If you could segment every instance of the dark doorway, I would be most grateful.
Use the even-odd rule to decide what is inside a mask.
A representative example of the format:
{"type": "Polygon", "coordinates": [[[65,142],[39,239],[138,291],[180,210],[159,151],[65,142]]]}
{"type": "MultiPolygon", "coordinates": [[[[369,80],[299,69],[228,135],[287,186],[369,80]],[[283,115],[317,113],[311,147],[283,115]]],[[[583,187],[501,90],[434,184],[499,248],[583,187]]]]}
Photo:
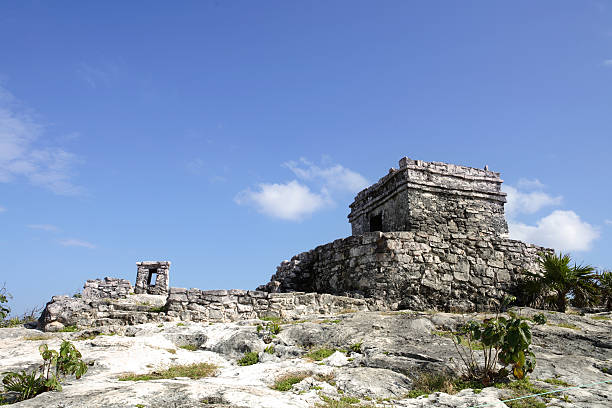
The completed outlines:
{"type": "Polygon", "coordinates": [[[149,273],[147,281],[147,285],[150,286],[155,286],[157,275],[157,269],[149,269],[149,273]],[[153,285],[152,283],[153,281],[153,285]]]}
{"type": "Polygon", "coordinates": [[[382,231],[383,227],[382,226],[382,214],[378,215],[374,215],[370,217],[370,232],[379,231],[383,232],[382,231]]]}

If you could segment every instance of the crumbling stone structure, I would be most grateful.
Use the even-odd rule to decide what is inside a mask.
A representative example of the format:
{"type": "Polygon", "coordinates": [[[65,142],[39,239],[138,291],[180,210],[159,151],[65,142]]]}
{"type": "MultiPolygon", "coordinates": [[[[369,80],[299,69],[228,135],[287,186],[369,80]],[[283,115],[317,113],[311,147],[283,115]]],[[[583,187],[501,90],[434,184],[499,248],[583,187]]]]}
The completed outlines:
{"type": "Polygon", "coordinates": [[[170,262],[166,261],[145,261],[141,262],[137,262],[137,271],[136,284],[133,293],[142,294],[167,295],[169,290],[169,274],[170,262]]]}
{"type": "Polygon", "coordinates": [[[103,279],[88,280],[85,284],[82,293],[82,297],[86,299],[102,299],[106,298],[111,299],[117,299],[126,298],[133,289],[129,280],[107,277],[103,279]]]}
{"type": "Polygon", "coordinates": [[[257,289],[272,292],[313,292],[374,299],[393,309],[436,309],[458,311],[490,310],[496,307],[504,296],[514,290],[526,271],[540,273],[539,253],[551,250],[505,238],[508,231],[504,215],[505,193],[501,192],[501,181],[499,173],[438,162],[425,162],[404,158],[400,160],[400,169],[392,169],[374,185],[360,192],[351,206],[351,212],[348,217],[352,225],[353,236],[330,243],[300,254],[281,264],[269,283],[257,289]]]}

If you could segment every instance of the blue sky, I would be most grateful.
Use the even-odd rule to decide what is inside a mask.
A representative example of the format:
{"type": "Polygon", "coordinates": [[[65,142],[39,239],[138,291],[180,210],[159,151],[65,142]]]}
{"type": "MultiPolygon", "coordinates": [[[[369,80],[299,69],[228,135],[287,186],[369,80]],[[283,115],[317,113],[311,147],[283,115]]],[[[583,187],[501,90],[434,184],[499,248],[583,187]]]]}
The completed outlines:
{"type": "Polygon", "coordinates": [[[612,152],[612,2],[597,1],[557,1],[479,1],[371,1],[97,2],[8,1],[0,6],[0,278],[12,294],[15,313],[46,302],[53,294],[76,293],[86,279],[114,276],[133,280],[139,260],[171,260],[172,286],[210,288],[253,288],[268,281],[282,259],[349,234],[348,205],[358,190],[381,177],[403,156],[430,161],[443,161],[501,171],[509,197],[507,213],[513,237],[570,251],[577,260],[611,269],[612,201],[610,156],[612,152]]]}

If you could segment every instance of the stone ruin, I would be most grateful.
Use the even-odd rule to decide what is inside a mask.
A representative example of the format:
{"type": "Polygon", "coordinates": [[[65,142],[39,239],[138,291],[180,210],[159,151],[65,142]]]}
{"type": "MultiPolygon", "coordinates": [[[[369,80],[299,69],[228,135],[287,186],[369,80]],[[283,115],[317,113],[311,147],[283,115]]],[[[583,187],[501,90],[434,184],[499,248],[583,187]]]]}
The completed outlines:
{"type": "Polygon", "coordinates": [[[300,254],[281,264],[269,283],[257,289],[270,292],[287,292],[298,291],[324,293],[375,300],[381,306],[393,309],[470,311],[490,310],[496,307],[504,296],[514,290],[526,271],[536,273],[540,272],[539,253],[551,250],[507,238],[508,230],[504,214],[505,193],[501,192],[501,174],[492,171],[438,162],[425,162],[404,157],[399,162],[399,169],[392,169],[375,184],[358,193],[348,215],[353,235],[300,254]]]}
{"type": "Polygon", "coordinates": [[[137,271],[136,284],[133,293],[142,294],[167,295],[169,290],[169,274],[170,262],[166,261],[162,261],[154,262],[147,261],[143,262],[137,262],[137,271]]]}
{"type": "Polygon", "coordinates": [[[161,320],[230,321],[269,316],[295,317],[307,314],[336,313],[346,310],[399,310],[487,311],[496,308],[504,296],[515,291],[526,272],[540,273],[539,254],[552,250],[506,238],[509,230],[503,213],[506,196],[502,191],[500,173],[445,163],[414,160],[405,157],[400,160],[398,169],[393,168],[375,184],[357,194],[348,217],[352,227],[352,236],[322,245],[282,262],[269,282],[253,291],[237,290],[202,290],[169,287],[169,261],[138,262],[135,288],[125,279],[88,280],[80,299],[57,296],[48,303],[38,323],[44,330],[57,330],[66,325],[95,326],[130,324],[161,320]]]}

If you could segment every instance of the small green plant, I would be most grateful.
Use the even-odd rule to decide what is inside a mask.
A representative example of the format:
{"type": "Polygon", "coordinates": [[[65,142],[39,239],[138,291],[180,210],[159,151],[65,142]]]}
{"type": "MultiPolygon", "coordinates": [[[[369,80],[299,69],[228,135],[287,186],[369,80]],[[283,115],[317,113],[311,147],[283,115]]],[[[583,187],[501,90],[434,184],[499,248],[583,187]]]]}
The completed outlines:
{"type": "Polygon", "coordinates": [[[547,323],[548,325],[553,326],[570,329],[580,331],[581,329],[580,327],[576,325],[571,323],[566,323],[562,322],[560,323],[547,323]]]}
{"type": "Polygon", "coordinates": [[[362,353],[362,347],[363,341],[357,342],[350,346],[350,350],[356,353],[362,353]]]}
{"type": "Polygon", "coordinates": [[[539,325],[541,325],[546,324],[547,320],[546,315],[543,313],[540,313],[536,314],[531,318],[533,322],[539,325]]]}
{"type": "Polygon", "coordinates": [[[39,351],[43,360],[43,364],[39,367],[39,372],[33,371],[29,373],[25,371],[17,372],[6,372],[2,381],[5,391],[16,392],[18,395],[17,399],[20,401],[31,398],[43,392],[55,390],[62,391],[61,383],[65,377],[73,375],[78,379],[87,372],[87,365],[82,361],[80,352],[75,348],[73,344],[67,341],[62,341],[59,352],[48,348],[47,344],[43,344],[39,347],[39,351]]]}
{"type": "Polygon", "coordinates": [[[238,360],[237,364],[241,366],[246,366],[253,365],[259,362],[259,357],[257,352],[246,352],[243,357],[238,360]]]}
{"type": "Polygon", "coordinates": [[[146,374],[126,374],[118,378],[121,381],[147,381],[161,379],[170,379],[178,377],[187,377],[192,379],[196,379],[213,376],[215,374],[218,367],[215,365],[207,363],[196,363],[188,365],[180,365],[172,366],[164,370],[156,371],[146,374]]]}
{"type": "Polygon", "coordinates": [[[598,316],[592,316],[590,317],[594,320],[611,320],[612,318],[610,316],[600,315],[598,316]]]}
{"type": "Polygon", "coordinates": [[[190,351],[196,351],[200,348],[196,345],[192,344],[189,344],[185,345],[179,346],[179,348],[184,349],[190,351]]]}
{"type": "Polygon", "coordinates": [[[470,321],[457,332],[454,341],[456,350],[465,366],[467,378],[471,380],[479,380],[484,385],[489,385],[497,379],[508,376],[507,366],[511,365],[511,371],[515,378],[522,379],[534,370],[536,363],[535,355],[529,349],[531,342],[531,331],[527,322],[515,315],[507,319],[499,315],[499,311],[507,306],[517,298],[507,296],[503,301],[495,317],[482,322],[470,321]],[[476,358],[472,344],[476,340],[482,344],[483,361],[482,365],[476,358]],[[468,352],[458,346],[466,339],[468,347],[468,352]],[[497,370],[498,363],[502,365],[503,369],[497,370]]]}
{"type": "Polygon", "coordinates": [[[82,297],[81,293],[75,293],[74,295],[73,293],[73,298],[82,298],[82,297]]]}
{"type": "Polygon", "coordinates": [[[68,325],[61,329],[60,332],[75,332],[79,330],[76,325],[68,325]]]}
{"type": "Polygon", "coordinates": [[[180,322],[175,325],[178,327],[182,327],[186,326],[186,324],[181,322],[180,322]]]}
{"type": "Polygon", "coordinates": [[[569,387],[573,385],[571,384],[566,382],[558,379],[556,378],[547,378],[549,379],[544,379],[544,382],[554,385],[569,387]]]}
{"type": "Polygon", "coordinates": [[[11,296],[7,291],[5,286],[3,283],[3,285],[0,289],[0,322],[4,321],[9,314],[10,312],[10,308],[6,306],[5,305],[11,297],[11,296]]]}
{"type": "Polygon", "coordinates": [[[264,350],[264,352],[273,355],[275,353],[275,349],[273,345],[268,345],[264,350]]]}
{"type": "Polygon", "coordinates": [[[315,361],[320,361],[332,355],[336,350],[337,349],[327,348],[323,347],[325,348],[321,348],[313,350],[312,350],[305,355],[305,357],[315,361]]]}
{"type": "Polygon", "coordinates": [[[166,311],[165,306],[158,306],[154,307],[150,307],[148,311],[152,313],[159,313],[164,312],[166,311]]]}
{"type": "Polygon", "coordinates": [[[271,388],[278,391],[286,391],[290,390],[293,386],[309,376],[311,373],[294,373],[290,374],[286,374],[276,379],[274,384],[271,388]]]}

